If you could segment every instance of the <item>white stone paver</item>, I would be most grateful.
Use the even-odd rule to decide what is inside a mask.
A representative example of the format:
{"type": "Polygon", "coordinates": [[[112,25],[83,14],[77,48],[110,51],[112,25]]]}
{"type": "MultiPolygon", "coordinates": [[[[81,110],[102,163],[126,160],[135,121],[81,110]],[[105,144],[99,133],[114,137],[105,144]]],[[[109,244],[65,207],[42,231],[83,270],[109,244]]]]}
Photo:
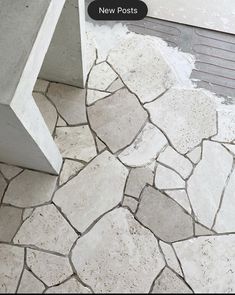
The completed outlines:
{"type": "Polygon", "coordinates": [[[96,89],[98,90],[105,91],[110,85],[117,77],[117,75],[112,69],[106,62],[94,66],[90,74],[88,83],[88,87],[92,89],[96,89]]]}
{"type": "Polygon", "coordinates": [[[57,204],[73,225],[81,232],[85,231],[95,220],[103,214],[116,206],[121,202],[128,171],[111,153],[105,151],[94,159],[94,160],[75,177],[64,186],[56,192],[53,200],[55,204],[57,204]]]}
{"type": "Polygon", "coordinates": [[[195,224],[195,236],[205,236],[212,235],[215,233],[213,232],[200,224],[196,223],[195,224]]]}
{"type": "Polygon", "coordinates": [[[133,198],[128,196],[124,196],[124,198],[122,206],[125,207],[129,208],[132,213],[134,214],[136,210],[138,205],[138,201],[137,200],[133,198]]]}
{"type": "Polygon", "coordinates": [[[59,184],[61,185],[68,181],[71,178],[77,174],[84,166],[83,164],[77,161],[69,160],[65,160],[60,176],[59,184]]]}
{"type": "Polygon", "coordinates": [[[110,92],[114,92],[124,87],[124,85],[120,78],[119,78],[115,80],[112,84],[107,90],[110,92]]]}
{"type": "Polygon", "coordinates": [[[24,269],[24,270],[20,284],[18,291],[18,293],[23,294],[35,294],[33,293],[39,294],[43,293],[43,292],[45,289],[45,287],[43,283],[34,276],[31,272],[26,269],[24,269]]]}
{"type": "Polygon", "coordinates": [[[0,164],[0,170],[6,179],[10,180],[11,179],[17,175],[22,171],[24,170],[18,167],[8,165],[4,164],[0,164]]]}
{"type": "Polygon", "coordinates": [[[67,255],[76,239],[77,239],[77,235],[69,224],[62,216],[59,212],[54,205],[47,205],[35,209],[32,215],[27,219],[25,221],[19,230],[14,239],[14,244],[32,245],[37,247],[41,249],[52,251],[62,254],[67,255]]]}
{"type": "Polygon", "coordinates": [[[61,153],[64,158],[76,159],[81,160],[88,162],[89,161],[96,156],[96,149],[94,139],[88,125],[73,127],[61,127],[56,129],[55,141],[58,146],[61,153]]]}
{"type": "Polygon", "coordinates": [[[179,204],[187,211],[190,213],[191,213],[191,207],[190,205],[188,196],[185,190],[171,190],[167,191],[166,189],[165,193],[173,199],[179,204]]]}
{"type": "Polygon", "coordinates": [[[91,293],[91,291],[86,287],[85,287],[74,278],[72,278],[67,281],[57,286],[49,288],[45,293],[58,294],[82,294],[91,293]]]}
{"type": "Polygon", "coordinates": [[[218,109],[218,134],[212,138],[214,140],[222,142],[231,142],[235,140],[235,108],[233,105],[225,106],[223,104],[223,107],[218,109]]]}
{"type": "Polygon", "coordinates": [[[235,156],[235,144],[224,144],[225,147],[230,151],[231,151],[234,156],[235,156]]]}
{"type": "Polygon", "coordinates": [[[102,99],[110,95],[110,93],[109,92],[105,92],[101,91],[93,90],[88,89],[87,92],[87,105],[90,105],[101,99],[102,99]]]}
{"type": "Polygon", "coordinates": [[[235,289],[235,278],[234,274],[235,262],[235,235],[227,235],[229,236],[205,237],[201,237],[181,242],[175,243],[174,247],[180,260],[185,275],[185,279],[192,288],[195,293],[234,293],[235,289]]]}
{"type": "Polygon", "coordinates": [[[5,194],[3,202],[12,205],[23,208],[28,207],[36,206],[50,201],[54,190],[55,189],[57,177],[48,174],[27,170],[26,170],[18,176],[12,180],[5,194]]]}
{"type": "Polygon", "coordinates": [[[0,262],[1,260],[0,269],[0,293],[6,294],[7,293],[15,293],[20,276],[23,269],[24,261],[24,249],[22,248],[9,245],[0,244],[0,262]]]}
{"type": "Polygon", "coordinates": [[[99,153],[106,149],[106,146],[97,136],[96,139],[95,138],[97,147],[99,153]]]}
{"type": "Polygon", "coordinates": [[[97,293],[145,293],[149,292],[152,283],[157,274],[161,271],[165,264],[156,240],[150,231],[144,228],[136,221],[128,210],[119,208],[105,215],[93,228],[88,234],[78,240],[76,245],[72,253],[72,260],[80,278],[92,288],[97,293]]]}
{"type": "Polygon", "coordinates": [[[193,167],[193,166],[190,161],[183,156],[176,152],[173,148],[169,146],[161,153],[157,159],[157,161],[168,166],[176,171],[185,179],[191,174],[193,167]]]}
{"type": "Polygon", "coordinates": [[[201,159],[202,150],[200,146],[198,147],[197,147],[187,154],[187,157],[195,164],[197,164],[201,159]]]}
{"type": "Polygon", "coordinates": [[[24,210],[23,214],[22,218],[23,216],[23,221],[24,221],[29,217],[30,217],[34,210],[34,208],[27,208],[25,209],[24,210]]]}
{"type": "Polygon", "coordinates": [[[5,206],[1,206],[3,207],[0,207],[0,241],[3,242],[11,242],[12,237],[13,238],[22,222],[21,219],[22,214],[22,210],[17,208],[5,206]]]}
{"type": "Polygon", "coordinates": [[[108,62],[113,66],[129,89],[136,94],[143,103],[150,101],[156,98],[172,85],[174,81],[174,77],[168,65],[159,50],[156,46],[154,41],[151,37],[136,35],[130,35],[130,37],[119,43],[119,46],[111,51],[108,58],[108,62]]]}
{"type": "Polygon", "coordinates": [[[216,109],[214,99],[201,90],[193,89],[178,89],[172,88],[158,99],[151,103],[146,104],[145,106],[150,113],[150,117],[153,123],[157,125],[162,130],[165,132],[172,144],[179,153],[186,153],[201,143],[202,139],[210,137],[216,134],[217,130],[216,125],[216,109]]]}
{"type": "Polygon", "coordinates": [[[168,168],[161,165],[158,165],[156,170],[155,181],[155,186],[159,189],[165,189],[163,190],[172,189],[184,189],[185,187],[185,181],[174,171],[168,168]]]}
{"type": "Polygon", "coordinates": [[[210,228],[213,224],[216,212],[217,212],[225,185],[232,168],[233,160],[232,156],[221,144],[205,141],[203,144],[203,152],[202,159],[196,167],[192,176],[188,182],[188,194],[194,211],[197,217],[199,222],[210,228]]]}
{"type": "Polygon", "coordinates": [[[72,275],[73,271],[70,265],[68,257],[63,257],[31,249],[27,249],[27,255],[26,262],[31,271],[41,280],[48,286],[53,286],[59,284],[72,275]]]}
{"type": "Polygon", "coordinates": [[[167,144],[167,140],[162,132],[156,127],[152,123],[147,123],[141,132],[130,146],[120,153],[119,158],[123,163],[129,166],[134,167],[140,167],[151,163],[167,144]]]}

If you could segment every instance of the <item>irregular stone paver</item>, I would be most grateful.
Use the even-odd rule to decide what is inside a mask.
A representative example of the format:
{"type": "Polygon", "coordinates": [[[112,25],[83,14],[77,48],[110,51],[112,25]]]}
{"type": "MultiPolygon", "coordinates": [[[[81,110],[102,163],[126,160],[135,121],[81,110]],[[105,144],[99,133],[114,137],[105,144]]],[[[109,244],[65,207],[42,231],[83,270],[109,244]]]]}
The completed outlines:
{"type": "Polygon", "coordinates": [[[216,134],[216,112],[215,103],[211,97],[201,90],[193,89],[177,89],[173,88],[158,99],[151,103],[145,105],[149,112],[152,122],[158,126],[168,137],[172,144],[178,152],[184,154],[188,152],[193,148],[200,144],[202,140],[216,134]]]}
{"type": "Polygon", "coordinates": [[[229,236],[205,237],[201,237],[186,241],[175,243],[174,247],[180,260],[185,275],[185,279],[196,293],[219,293],[223,294],[228,293],[234,293],[235,289],[235,278],[234,274],[235,262],[235,235],[227,235],[229,236]]]}
{"type": "Polygon", "coordinates": [[[200,146],[198,147],[197,147],[187,154],[187,157],[195,164],[196,164],[201,160],[202,150],[200,146]]]}
{"type": "Polygon", "coordinates": [[[5,242],[10,242],[16,233],[21,223],[22,210],[20,209],[15,208],[13,207],[3,206],[1,207],[0,208],[0,241],[5,242]]]}
{"type": "Polygon", "coordinates": [[[56,83],[51,83],[47,95],[52,101],[55,105],[59,113],[66,121],[70,125],[86,123],[87,122],[85,104],[85,100],[86,90],[62,84],[56,83]]]}
{"type": "Polygon", "coordinates": [[[23,274],[19,288],[17,293],[24,294],[28,294],[26,293],[33,294],[35,293],[40,294],[44,292],[45,288],[44,284],[40,281],[29,271],[25,269],[23,273],[23,274]]]}
{"type": "Polygon", "coordinates": [[[123,192],[128,172],[127,168],[123,165],[109,152],[106,151],[98,156],[75,177],[64,186],[56,192],[53,200],[55,204],[57,204],[73,225],[81,232],[85,231],[96,219],[106,212],[113,208],[121,202],[123,196],[123,192]]]}
{"type": "Polygon", "coordinates": [[[109,92],[115,92],[120,89],[124,87],[124,85],[120,78],[119,78],[117,79],[116,79],[108,89],[109,92]]]}
{"type": "Polygon", "coordinates": [[[235,155],[235,145],[229,144],[224,144],[224,145],[228,150],[232,152],[233,155],[235,155]]]}
{"type": "Polygon", "coordinates": [[[135,199],[131,197],[125,196],[124,197],[124,198],[122,206],[125,207],[129,208],[132,213],[134,214],[136,210],[138,205],[138,201],[135,199]]]}
{"type": "Polygon", "coordinates": [[[184,189],[185,187],[185,181],[174,171],[161,165],[158,165],[156,170],[155,181],[155,186],[159,189],[163,189],[165,190],[170,189],[184,189]]]}
{"type": "Polygon", "coordinates": [[[231,105],[227,106],[224,106],[223,104],[223,108],[219,109],[218,110],[218,133],[217,135],[213,137],[213,140],[224,142],[231,142],[235,140],[235,107],[231,105]]]}
{"type": "Polygon", "coordinates": [[[5,194],[3,201],[4,203],[13,205],[21,208],[28,207],[36,206],[50,201],[54,190],[55,189],[57,177],[48,174],[27,170],[25,170],[18,176],[12,180],[5,194]]]}
{"type": "Polygon", "coordinates": [[[223,190],[225,186],[228,177],[230,173],[232,168],[233,158],[231,154],[220,144],[207,141],[203,142],[203,152],[202,159],[196,167],[192,176],[188,182],[188,194],[194,211],[197,217],[199,222],[205,225],[210,229],[213,224],[214,218],[219,206],[223,190]]]}
{"type": "Polygon", "coordinates": [[[161,271],[165,264],[156,240],[150,231],[141,226],[127,209],[119,208],[105,215],[93,228],[88,234],[78,240],[76,245],[72,253],[72,260],[79,277],[93,289],[95,293],[145,293],[149,292],[152,283],[157,274],[161,271]]]}
{"type": "Polygon", "coordinates": [[[0,244],[0,262],[1,260],[0,269],[0,293],[15,293],[20,276],[23,269],[24,261],[24,249],[22,248],[9,245],[0,244]]]}
{"type": "Polygon", "coordinates": [[[171,71],[171,70],[157,47],[153,38],[145,36],[132,35],[130,37],[121,42],[119,46],[111,51],[109,56],[108,61],[119,74],[124,82],[132,92],[136,94],[143,103],[150,101],[156,98],[172,85],[175,80],[171,71]]]}
{"type": "Polygon", "coordinates": [[[22,169],[17,167],[4,164],[0,164],[0,170],[6,179],[10,180],[11,179],[17,175],[22,171],[24,170],[22,169]]]}
{"type": "Polygon", "coordinates": [[[168,266],[180,275],[182,276],[182,272],[180,267],[179,262],[177,259],[176,255],[171,245],[168,244],[161,241],[160,242],[160,246],[162,250],[166,260],[168,266]]]}
{"type": "Polygon", "coordinates": [[[119,154],[119,159],[125,164],[132,167],[140,167],[151,163],[167,144],[167,140],[161,131],[151,123],[147,123],[135,140],[132,144],[119,154]]]}
{"type": "Polygon", "coordinates": [[[7,184],[5,180],[1,174],[0,175],[0,202],[1,202],[3,195],[7,186],[7,184]]]}
{"type": "Polygon", "coordinates": [[[126,89],[121,89],[114,94],[104,100],[98,101],[92,106],[88,108],[88,114],[90,122],[92,128],[97,134],[102,141],[110,148],[112,152],[116,152],[130,144],[134,139],[142,127],[145,122],[147,118],[147,113],[141,106],[136,97],[132,94],[126,89]]]}
{"type": "Polygon", "coordinates": [[[152,187],[148,186],[144,190],[141,196],[141,201],[137,211],[136,216],[139,221],[146,226],[151,229],[154,234],[161,239],[166,242],[171,242],[188,238],[193,236],[193,222],[191,216],[185,213],[183,209],[172,200],[171,199],[152,187]]]}
{"type": "Polygon", "coordinates": [[[96,58],[96,52],[95,41],[92,35],[92,33],[86,30],[86,35],[85,33],[86,40],[85,44],[86,48],[85,52],[86,56],[86,73],[87,75],[90,71],[90,70],[95,62],[96,58]]]}
{"type": "Polygon", "coordinates": [[[66,127],[67,125],[67,123],[63,120],[65,119],[63,119],[59,116],[57,124],[57,127],[66,127]]]}
{"type": "Polygon", "coordinates": [[[82,163],[76,161],[70,160],[65,160],[60,176],[59,184],[61,185],[68,181],[71,178],[77,174],[84,166],[82,163]]]}
{"type": "Polygon", "coordinates": [[[69,262],[68,258],[55,255],[47,253],[29,249],[27,249],[27,257],[26,261],[28,266],[33,273],[48,286],[53,286],[59,284],[72,275],[73,273],[72,269],[69,262]]]}
{"type": "Polygon", "coordinates": [[[88,162],[89,161],[96,156],[96,149],[94,139],[88,125],[73,127],[65,127],[57,128],[56,131],[55,141],[58,146],[61,153],[64,158],[76,159],[81,160],[88,162]]]}
{"type": "Polygon", "coordinates": [[[43,94],[39,93],[33,93],[33,96],[36,103],[40,111],[49,130],[51,134],[52,134],[55,128],[57,120],[57,112],[55,108],[51,103],[43,94]]]}
{"type": "Polygon", "coordinates": [[[85,287],[74,278],[72,278],[64,283],[63,283],[58,286],[52,287],[48,289],[45,293],[60,294],[82,294],[91,293],[91,291],[87,288],[85,287]]]}
{"type": "Polygon", "coordinates": [[[74,242],[77,238],[77,235],[71,227],[58,211],[54,205],[47,205],[35,209],[31,216],[27,219],[25,221],[16,235],[14,239],[14,244],[32,245],[42,249],[57,252],[61,254],[67,255],[71,248],[74,242]]]}
{"type": "Polygon", "coordinates": [[[110,93],[109,92],[105,92],[93,90],[88,89],[87,92],[87,105],[90,105],[101,99],[102,99],[110,95],[110,93]]]}
{"type": "Polygon", "coordinates": [[[200,224],[196,223],[195,224],[195,236],[203,236],[214,235],[214,233],[205,227],[200,224]]]}
{"type": "Polygon", "coordinates": [[[161,153],[158,158],[157,161],[168,166],[176,171],[185,179],[191,174],[193,167],[192,163],[187,159],[183,156],[178,153],[172,148],[170,146],[166,148],[166,150],[161,153]]]}
{"type": "Polygon", "coordinates": [[[163,293],[170,294],[186,294],[193,293],[192,290],[188,287],[186,283],[173,272],[169,269],[165,268],[161,274],[157,279],[154,284],[153,289],[151,293],[160,294],[165,294],[163,293]]]}
{"type": "Polygon", "coordinates": [[[32,91],[41,92],[45,93],[48,87],[49,83],[48,81],[40,79],[37,79],[36,84],[35,82],[34,90],[32,91]]]}
{"type": "Polygon", "coordinates": [[[88,87],[92,89],[96,89],[98,90],[105,91],[110,85],[118,76],[106,62],[103,62],[93,67],[93,68],[90,74],[88,83],[88,87]]]}
{"type": "Polygon", "coordinates": [[[97,137],[96,138],[96,143],[98,151],[101,152],[105,149],[106,149],[106,145],[97,137]]]}
{"type": "Polygon", "coordinates": [[[30,217],[34,210],[34,208],[26,208],[25,210],[24,208],[23,217],[23,221],[24,221],[29,217],[30,217]]]}
{"type": "Polygon", "coordinates": [[[235,206],[235,168],[232,173],[226,188],[224,192],[222,203],[216,219],[216,222],[214,227],[215,231],[220,233],[227,232],[235,232],[235,217],[234,219],[235,206]]]}
{"type": "Polygon", "coordinates": [[[146,184],[150,184],[151,186],[153,183],[154,173],[155,172],[151,170],[149,166],[141,168],[132,168],[129,174],[126,186],[125,193],[128,195],[138,198],[140,197],[141,192],[146,184]]]}
{"type": "Polygon", "coordinates": [[[165,193],[173,199],[179,204],[187,211],[190,213],[191,213],[191,207],[190,205],[188,196],[185,190],[172,190],[168,191],[165,191],[165,193]]]}

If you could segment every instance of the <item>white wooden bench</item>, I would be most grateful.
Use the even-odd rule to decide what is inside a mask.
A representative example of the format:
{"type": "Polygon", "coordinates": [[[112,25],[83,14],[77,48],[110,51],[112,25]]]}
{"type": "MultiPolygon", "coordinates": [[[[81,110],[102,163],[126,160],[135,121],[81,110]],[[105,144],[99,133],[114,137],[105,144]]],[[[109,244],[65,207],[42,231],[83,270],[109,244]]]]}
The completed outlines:
{"type": "Polygon", "coordinates": [[[38,76],[51,81],[55,81],[83,88],[85,81],[85,68],[83,56],[84,50],[84,0],[0,0],[0,162],[8,163],[55,174],[59,172],[62,163],[62,159],[38,108],[33,100],[32,93],[36,80],[38,76]]]}

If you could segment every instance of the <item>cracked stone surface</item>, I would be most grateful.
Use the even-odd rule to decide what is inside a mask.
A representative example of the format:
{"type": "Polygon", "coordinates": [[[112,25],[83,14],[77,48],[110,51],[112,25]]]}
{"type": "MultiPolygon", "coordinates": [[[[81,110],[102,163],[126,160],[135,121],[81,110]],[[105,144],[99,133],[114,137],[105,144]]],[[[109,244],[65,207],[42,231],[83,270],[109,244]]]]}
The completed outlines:
{"type": "Polygon", "coordinates": [[[16,233],[21,223],[22,210],[20,209],[18,209],[13,207],[3,206],[1,207],[0,208],[0,241],[3,242],[10,242],[16,233]]]}
{"type": "Polygon", "coordinates": [[[14,239],[14,244],[32,245],[37,247],[41,249],[52,251],[66,255],[67,255],[71,248],[74,242],[77,238],[77,235],[69,224],[62,216],[59,212],[54,205],[49,205],[36,208],[30,217],[24,222],[16,235],[14,239]]]}
{"type": "Polygon", "coordinates": [[[90,74],[88,83],[88,87],[92,89],[96,89],[98,90],[105,91],[117,77],[117,75],[112,69],[106,62],[94,66],[90,74]]]}
{"type": "Polygon", "coordinates": [[[191,208],[188,196],[185,190],[169,190],[164,192],[173,199],[179,204],[187,211],[190,213],[191,213],[191,208]]]}
{"type": "Polygon", "coordinates": [[[106,293],[145,293],[149,292],[152,283],[156,275],[161,271],[165,264],[159,249],[157,242],[151,232],[136,222],[130,212],[126,209],[119,208],[105,215],[92,229],[88,234],[78,240],[76,245],[72,253],[72,260],[80,278],[86,283],[90,285],[94,291],[98,293],[102,292],[106,293]]]}
{"type": "Polygon", "coordinates": [[[51,134],[52,134],[55,128],[57,120],[57,112],[55,108],[51,103],[43,94],[39,93],[33,93],[33,96],[36,103],[40,111],[41,112],[45,122],[51,134]]]}
{"type": "Polygon", "coordinates": [[[218,210],[222,194],[227,180],[232,168],[233,160],[232,156],[223,146],[218,143],[209,142],[208,140],[203,143],[203,150],[202,159],[197,166],[192,176],[188,182],[188,192],[190,200],[192,204],[193,209],[197,217],[199,222],[210,228],[212,227],[216,212],[218,210]]]}
{"type": "Polygon", "coordinates": [[[131,143],[134,139],[144,124],[147,118],[147,113],[143,109],[138,101],[138,99],[126,89],[121,89],[114,94],[104,100],[99,101],[92,106],[88,108],[88,114],[91,126],[101,140],[105,142],[113,153],[125,147],[131,143]]]}
{"type": "Polygon", "coordinates": [[[57,177],[48,174],[36,172],[34,171],[26,170],[18,176],[12,180],[5,194],[3,201],[4,203],[12,205],[23,208],[28,207],[36,206],[42,204],[51,200],[54,189],[55,189],[57,177]]]}
{"type": "Polygon", "coordinates": [[[110,95],[110,94],[111,93],[107,92],[92,90],[88,89],[87,92],[87,105],[90,105],[101,99],[102,99],[110,95]]]}
{"type": "Polygon", "coordinates": [[[192,217],[184,212],[183,209],[172,200],[157,190],[152,187],[148,186],[142,192],[140,204],[137,211],[136,216],[139,221],[150,229],[155,235],[161,239],[166,242],[173,242],[179,240],[185,239],[193,236],[193,224],[192,217]]]}
{"type": "Polygon", "coordinates": [[[153,289],[151,293],[160,294],[165,294],[163,293],[170,294],[186,294],[193,293],[192,291],[187,285],[184,281],[168,268],[165,268],[161,274],[157,279],[154,284],[153,289]]]}
{"type": "Polygon", "coordinates": [[[152,123],[147,123],[141,132],[130,146],[120,153],[119,158],[122,162],[128,166],[133,167],[140,167],[151,163],[167,144],[167,140],[162,132],[156,127],[152,123]]]}
{"type": "Polygon", "coordinates": [[[68,181],[71,178],[77,174],[84,166],[82,163],[76,161],[70,160],[65,160],[60,176],[59,184],[61,185],[68,181]]]}
{"type": "Polygon", "coordinates": [[[168,168],[161,165],[158,165],[156,170],[155,181],[155,186],[159,189],[163,189],[167,190],[168,189],[184,189],[185,187],[185,181],[174,171],[168,168]]]}
{"type": "Polygon", "coordinates": [[[88,162],[89,161],[96,156],[96,151],[95,142],[89,127],[88,128],[88,124],[83,126],[73,127],[61,127],[56,129],[55,141],[58,146],[61,153],[64,158],[76,159],[81,160],[88,162]]]}
{"type": "Polygon", "coordinates": [[[0,293],[15,293],[16,291],[17,285],[23,268],[24,258],[24,249],[22,248],[17,247],[9,245],[0,244],[0,259],[1,263],[0,268],[0,293]]]}
{"type": "Polygon", "coordinates": [[[71,223],[76,227],[78,231],[82,232],[88,228],[98,217],[118,205],[122,201],[124,187],[127,177],[128,171],[110,152],[105,151],[94,159],[87,167],[83,169],[80,173],[64,186],[56,192],[53,200],[61,209],[63,213],[67,216],[71,223]]]}
{"type": "Polygon", "coordinates": [[[151,120],[155,124],[162,130],[163,130],[168,137],[170,141],[177,151],[184,154],[188,152],[202,142],[202,139],[207,138],[216,134],[216,112],[215,103],[211,97],[201,90],[176,89],[172,88],[158,99],[151,103],[146,104],[145,106],[150,113],[151,120]]]}
{"type": "Polygon", "coordinates": [[[195,293],[234,293],[235,289],[235,278],[234,274],[235,260],[235,235],[227,235],[229,236],[203,237],[195,238],[188,241],[179,242],[174,244],[174,247],[181,262],[186,281],[191,286],[195,293]]]}
{"type": "Polygon", "coordinates": [[[64,294],[82,294],[91,293],[91,291],[87,288],[85,287],[74,278],[71,278],[71,279],[63,283],[58,286],[52,287],[48,289],[45,293],[64,294]]]}
{"type": "Polygon", "coordinates": [[[55,105],[59,113],[66,122],[71,125],[86,123],[87,121],[86,115],[85,100],[86,91],[83,89],[57,83],[51,83],[47,94],[50,99],[55,105]]]}
{"type": "Polygon", "coordinates": [[[4,164],[0,164],[0,170],[6,179],[10,180],[11,179],[17,175],[22,171],[23,171],[22,169],[17,167],[4,164]]]}
{"type": "Polygon", "coordinates": [[[26,269],[24,269],[24,270],[20,284],[19,288],[17,293],[24,294],[35,294],[33,293],[42,294],[45,289],[45,287],[43,283],[34,276],[31,272],[26,269]]]}
{"type": "Polygon", "coordinates": [[[70,265],[68,257],[62,257],[47,253],[29,249],[27,249],[27,255],[26,262],[30,270],[42,281],[48,286],[53,286],[59,284],[72,275],[73,273],[72,269],[70,265]]]}
{"type": "Polygon", "coordinates": [[[119,74],[124,82],[132,92],[136,94],[143,103],[155,99],[160,95],[174,83],[174,77],[168,65],[165,61],[160,51],[156,46],[153,38],[145,36],[131,35],[130,37],[121,42],[119,46],[111,51],[109,56],[108,61],[119,74]]]}

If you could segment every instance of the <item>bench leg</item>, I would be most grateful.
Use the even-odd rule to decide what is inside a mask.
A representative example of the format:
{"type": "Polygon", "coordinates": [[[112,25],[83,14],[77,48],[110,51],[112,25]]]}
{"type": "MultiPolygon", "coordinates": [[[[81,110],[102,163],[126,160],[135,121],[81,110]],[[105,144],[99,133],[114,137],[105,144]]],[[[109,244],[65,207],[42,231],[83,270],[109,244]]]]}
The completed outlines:
{"type": "Polygon", "coordinates": [[[29,168],[46,172],[53,174],[58,174],[62,163],[62,158],[54,142],[38,108],[35,103],[32,96],[27,99],[26,104],[20,106],[15,104],[11,105],[6,105],[0,104],[0,154],[1,156],[0,161],[11,164],[29,168]]]}
{"type": "Polygon", "coordinates": [[[83,88],[86,80],[86,76],[84,52],[85,40],[85,23],[84,0],[66,0],[65,4],[55,31],[53,38],[46,56],[39,76],[42,78],[50,81],[59,82],[66,84],[83,88]]]}

